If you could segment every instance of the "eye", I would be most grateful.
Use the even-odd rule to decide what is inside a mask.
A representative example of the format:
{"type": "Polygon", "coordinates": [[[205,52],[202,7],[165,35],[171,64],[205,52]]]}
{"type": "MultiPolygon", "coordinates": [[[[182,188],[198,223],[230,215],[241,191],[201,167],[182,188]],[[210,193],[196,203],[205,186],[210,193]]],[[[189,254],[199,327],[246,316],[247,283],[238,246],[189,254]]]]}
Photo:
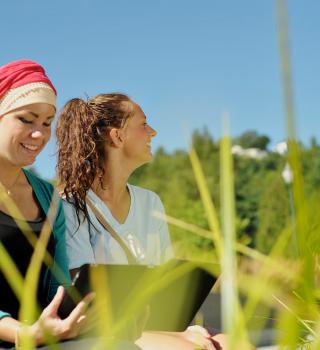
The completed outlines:
{"type": "Polygon", "coordinates": [[[32,121],[28,120],[27,119],[23,117],[19,117],[19,119],[22,123],[27,124],[32,124],[32,121]]]}
{"type": "Polygon", "coordinates": [[[42,124],[46,127],[51,127],[52,121],[48,122],[46,122],[42,124]]]}

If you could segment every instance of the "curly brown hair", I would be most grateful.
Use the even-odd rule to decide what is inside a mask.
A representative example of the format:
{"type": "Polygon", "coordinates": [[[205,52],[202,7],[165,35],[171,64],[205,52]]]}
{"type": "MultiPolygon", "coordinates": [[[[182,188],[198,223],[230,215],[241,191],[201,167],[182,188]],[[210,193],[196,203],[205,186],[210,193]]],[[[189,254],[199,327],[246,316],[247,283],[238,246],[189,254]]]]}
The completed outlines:
{"type": "Polygon", "coordinates": [[[66,103],[60,113],[60,117],[57,124],[56,134],[58,147],[58,162],[57,167],[60,184],[63,186],[64,195],[67,201],[75,206],[78,222],[80,225],[80,212],[84,213],[84,218],[89,219],[85,201],[86,195],[96,177],[99,177],[101,182],[104,174],[104,165],[107,155],[105,151],[105,147],[106,143],[112,146],[112,142],[109,134],[112,128],[122,128],[126,122],[134,113],[133,105],[133,101],[126,95],[118,93],[112,93],[108,94],[100,94],[86,101],[78,98],[72,99],[66,103]]]}

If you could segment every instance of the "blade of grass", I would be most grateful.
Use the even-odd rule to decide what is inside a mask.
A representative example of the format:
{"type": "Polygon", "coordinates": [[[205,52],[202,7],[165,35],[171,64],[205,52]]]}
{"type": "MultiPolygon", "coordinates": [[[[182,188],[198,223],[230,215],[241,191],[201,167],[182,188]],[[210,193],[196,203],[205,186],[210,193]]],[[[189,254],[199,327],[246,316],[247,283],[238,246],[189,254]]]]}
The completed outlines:
{"type": "MultiPolygon", "coordinates": [[[[237,269],[236,252],[235,215],[234,177],[233,168],[233,163],[231,149],[231,139],[228,135],[228,129],[226,128],[225,133],[220,142],[220,168],[221,208],[222,236],[222,248],[221,263],[222,267],[221,290],[222,303],[221,307],[222,311],[222,324],[224,332],[229,336],[229,350],[233,350],[238,348],[239,343],[242,344],[242,349],[249,348],[245,345],[248,339],[242,311],[238,300],[237,269]]],[[[226,116],[224,122],[228,122],[226,116]]]]}
{"type": "MultiPolygon", "coordinates": [[[[39,318],[39,311],[37,299],[37,291],[39,284],[40,273],[42,264],[46,253],[46,249],[52,232],[50,223],[49,222],[49,218],[55,217],[57,210],[57,200],[52,200],[47,216],[37,241],[26,273],[20,304],[19,315],[19,320],[25,325],[31,325],[39,318]]],[[[21,340],[22,348],[29,349],[33,349],[35,346],[34,339],[32,339],[28,332],[22,332],[22,338],[21,340]]],[[[52,342],[55,339],[48,334],[47,338],[52,342]]]]}
{"type": "MultiPolygon", "coordinates": [[[[297,306],[295,312],[300,319],[299,313],[309,313],[313,319],[317,312],[315,307],[314,292],[314,260],[312,254],[307,245],[309,224],[307,218],[309,217],[304,188],[304,184],[299,143],[296,135],[293,88],[291,73],[291,68],[289,44],[288,16],[287,4],[286,0],[277,0],[277,10],[279,45],[283,91],[287,126],[288,142],[288,161],[293,174],[292,190],[295,216],[294,226],[296,231],[292,233],[297,235],[296,241],[298,242],[298,250],[302,264],[300,284],[298,286],[298,292],[305,301],[303,308],[297,306]]],[[[299,344],[299,332],[288,337],[288,345],[293,347],[295,342],[299,344]]],[[[297,323],[297,329],[302,324],[297,323]]]]}
{"type": "MultiPolygon", "coordinates": [[[[15,218],[22,218],[23,216],[21,212],[11,197],[7,193],[5,189],[0,182],[0,202],[5,206],[19,228],[32,247],[35,248],[36,244],[41,244],[41,242],[38,242],[38,238],[33,232],[30,226],[26,220],[15,220],[15,218]]],[[[64,280],[64,274],[62,270],[61,270],[59,266],[55,265],[55,269],[51,271],[57,280],[64,280]]],[[[52,257],[48,251],[46,251],[44,256],[43,261],[49,269],[52,266],[54,266],[52,257]]],[[[54,221],[55,217],[55,210],[49,210],[47,217],[51,225],[54,221]]],[[[52,201],[58,201],[58,196],[55,192],[52,201]]]]}
{"type": "Polygon", "coordinates": [[[114,328],[116,324],[113,317],[110,296],[110,292],[108,288],[108,277],[104,270],[102,266],[98,266],[95,268],[90,270],[90,282],[95,295],[93,306],[95,311],[99,318],[98,323],[97,331],[101,340],[97,345],[105,348],[111,347],[111,341],[114,335],[114,328]]]}
{"type": "MultiPolygon", "coordinates": [[[[272,257],[267,256],[262,253],[239,242],[235,242],[235,247],[236,251],[250,258],[254,261],[259,262],[267,266],[275,271],[279,274],[282,274],[289,279],[296,280],[296,271],[290,269],[288,272],[288,268],[284,264],[280,264],[276,256],[281,256],[280,251],[282,246],[285,250],[285,244],[280,244],[279,241],[283,243],[287,242],[287,233],[283,233],[285,234],[279,236],[276,245],[278,247],[272,257]]],[[[201,237],[207,238],[212,240],[212,235],[211,231],[202,228],[195,225],[162,213],[163,212],[155,212],[154,210],[153,215],[156,217],[164,220],[168,223],[176,226],[201,237]]]]}
{"type": "Polygon", "coordinates": [[[22,299],[21,298],[23,287],[23,278],[20,273],[14,262],[5,248],[1,242],[0,243],[0,269],[4,275],[5,278],[15,294],[18,300],[22,299]]]}
{"type": "Polygon", "coordinates": [[[292,187],[294,203],[296,224],[295,224],[300,255],[304,262],[304,282],[302,288],[305,300],[312,300],[312,292],[314,281],[314,269],[312,256],[307,246],[307,229],[308,229],[306,200],[303,183],[303,175],[299,145],[296,134],[295,123],[293,88],[291,73],[288,27],[287,8],[287,2],[284,0],[277,0],[278,29],[279,35],[279,43],[281,66],[282,80],[287,127],[288,139],[288,158],[290,167],[293,173],[293,180],[292,187]]]}
{"type": "Polygon", "coordinates": [[[213,241],[215,245],[216,252],[218,259],[221,255],[221,244],[220,227],[215,207],[211,198],[210,194],[204,174],[201,165],[200,161],[194,147],[191,147],[189,155],[192,166],[197,184],[204,207],[208,221],[209,226],[211,231],[212,231],[213,241]]]}

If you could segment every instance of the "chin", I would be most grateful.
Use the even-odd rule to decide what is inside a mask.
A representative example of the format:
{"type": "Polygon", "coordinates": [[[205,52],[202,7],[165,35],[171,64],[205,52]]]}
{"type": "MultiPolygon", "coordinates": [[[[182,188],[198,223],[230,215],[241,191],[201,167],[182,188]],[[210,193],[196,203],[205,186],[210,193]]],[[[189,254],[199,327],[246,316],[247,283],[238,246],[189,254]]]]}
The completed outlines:
{"type": "Polygon", "coordinates": [[[152,160],[152,157],[151,157],[147,159],[146,158],[142,160],[137,164],[136,168],[138,168],[148,163],[152,160]]]}
{"type": "Polygon", "coordinates": [[[31,159],[33,160],[25,160],[19,163],[21,164],[18,164],[22,167],[25,167],[33,165],[36,159],[31,159]]]}
{"type": "Polygon", "coordinates": [[[153,160],[153,155],[151,154],[147,157],[146,162],[147,163],[153,160]]]}
{"type": "Polygon", "coordinates": [[[149,156],[148,154],[149,161],[153,159],[153,154],[150,150],[149,156]]]}

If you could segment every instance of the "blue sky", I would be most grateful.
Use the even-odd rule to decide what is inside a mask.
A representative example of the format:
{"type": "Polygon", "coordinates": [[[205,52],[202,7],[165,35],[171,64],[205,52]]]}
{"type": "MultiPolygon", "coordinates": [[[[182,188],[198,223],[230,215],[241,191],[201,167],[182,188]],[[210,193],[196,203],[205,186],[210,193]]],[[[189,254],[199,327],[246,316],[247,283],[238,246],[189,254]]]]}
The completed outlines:
{"type": "MultiPolygon", "coordinates": [[[[91,96],[103,92],[119,91],[127,93],[143,107],[151,125],[159,132],[153,143],[155,148],[161,145],[169,151],[179,148],[186,148],[186,132],[206,125],[216,139],[221,135],[221,115],[226,110],[230,116],[232,135],[238,135],[251,128],[272,137],[272,144],[282,141],[286,135],[279,60],[275,0],[221,0],[124,0],[120,1],[100,0],[31,0],[27,1],[11,0],[2,2],[0,16],[1,41],[0,50],[0,65],[15,59],[25,58],[34,59],[43,65],[58,90],[58,103],[59,109],[69,98],[91,96]]],[[[320,3],[316,0],[289,0],[288,4],[296,117],[299,137],[307,143],[312,135],[319,139],[320,45],[320,3]]],[[[53,139],[36,161],[36,168],[45,177],[53,177],[55,164],[55,143],[53,139]]]]}

